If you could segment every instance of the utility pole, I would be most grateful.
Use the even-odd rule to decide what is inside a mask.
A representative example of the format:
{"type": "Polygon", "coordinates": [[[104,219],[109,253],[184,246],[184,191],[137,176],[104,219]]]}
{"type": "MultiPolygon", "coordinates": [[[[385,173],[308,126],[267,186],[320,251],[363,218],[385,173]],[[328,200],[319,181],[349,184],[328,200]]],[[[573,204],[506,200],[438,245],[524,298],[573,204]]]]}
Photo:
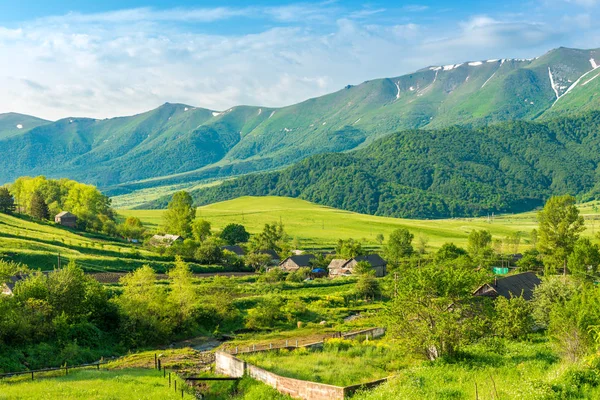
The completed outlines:
{"type": "Polygon", "coordinates": [[[58,254],[58,269],[62,268],[61,267],[61,257],[59,252],[58,254]]]}

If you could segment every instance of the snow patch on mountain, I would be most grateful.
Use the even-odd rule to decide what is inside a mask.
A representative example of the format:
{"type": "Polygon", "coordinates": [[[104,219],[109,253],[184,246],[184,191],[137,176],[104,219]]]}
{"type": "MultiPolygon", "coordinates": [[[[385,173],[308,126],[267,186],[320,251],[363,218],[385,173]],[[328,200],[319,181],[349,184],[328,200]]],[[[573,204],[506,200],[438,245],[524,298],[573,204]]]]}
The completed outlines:
{"type": "Polygon", "coordinates": [[[548,67],[548,72],[551,85],[552,88],[555,93],[556,97],[557,101],[558,100],[560,96],[555,83],[554,80],[550,67],[548,67]]]}
{"type": "Polygon", "coordinates": [[[274,112],[273,110],[269,117],[268,119],[269,119],[275,114],[275,110],[274,112]]]}
{"type": "Polygon", "coordinates": [[[23,129],[23,125],[21,124],[17,124],[16,127],[18,129],[23,129]]]}
{"type": "Polygon", "coordinates": [[[471,66],[479,66],[483,64],[483,62],[479,61],[475,62],[469,62],[468,65],[471,66]]]}
{"type": "Polygon", "coordinates": [[[258,115],[261,115],[262,111],[262,108],[259,108],[258,113],[258,115]]]}
{"type": "Polygon", "coordinates": [[[481,87],[482,88],[484,88],[489,81],[494,77],[497,71],[495,71],[484,83],[481,87]]]}
{"type": "Polygon", "coordinates": [[[217,117],[218,116],[222,114],[219,112],[214,112],[213,110],[212,115],[213,117],[217,117]]]}
{"type": "Polygon", "coordinates": [[[399,82],[396,82],[395,85],[397,89],[396,99],[399,99],[400,97],[400,89],[399,82]]]}
{"type": "Polygon", "coordinates": [[[592,57],[590,60],[589,60],[592,67],[594,69],[598,68],[598,66],[596,62],[592,57]]]}

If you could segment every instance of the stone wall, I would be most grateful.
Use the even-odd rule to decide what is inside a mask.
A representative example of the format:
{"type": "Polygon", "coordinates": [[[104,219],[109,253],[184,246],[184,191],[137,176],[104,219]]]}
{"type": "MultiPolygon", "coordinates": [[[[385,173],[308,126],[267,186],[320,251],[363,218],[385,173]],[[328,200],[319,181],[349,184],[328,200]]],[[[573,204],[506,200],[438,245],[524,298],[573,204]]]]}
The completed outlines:
{"type": "Polygon", "coordinates": [[[226,375],[232,377],[243,377],[246,367],[245,361],[239,359],[225,352],[217,351],[215,354],[215,370],[217,374],[226,375]]]}
{"type": "Polygon", "coordinates": [[[290,378],[280,376],[250,364],[247,364],[247,374],[254,379],[261,381],[275,388],[281,393],[286,394],[296,399],[311,400],[344,400],[344,388],[336,386],[290,378]]]}

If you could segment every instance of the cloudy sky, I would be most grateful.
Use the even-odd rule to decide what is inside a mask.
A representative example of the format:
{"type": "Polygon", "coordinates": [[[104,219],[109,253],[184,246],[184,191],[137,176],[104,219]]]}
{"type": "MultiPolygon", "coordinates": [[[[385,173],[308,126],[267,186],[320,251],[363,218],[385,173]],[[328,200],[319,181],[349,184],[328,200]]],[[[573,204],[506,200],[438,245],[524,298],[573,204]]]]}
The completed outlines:
{"type": "Polygon", "coordinates": [[[298,2],[268,1],[110,0],[94,2],[70,0],[30,0],[22,2],[0,0],[0,113],[12,111],[53,119],[74,116],[101,118],[139,113],[156,107],[165,102],[174,102],[220,110],[241,104],[280,106],[291,104],[373,78],[398,76],[426,66],[492,58],[531,58],[556,47],[600,48],[600,0],[535,0],[492,2],[470,1],[425,1],[421,2],[379,1],[366,2],[348,1],[298,2]]]}

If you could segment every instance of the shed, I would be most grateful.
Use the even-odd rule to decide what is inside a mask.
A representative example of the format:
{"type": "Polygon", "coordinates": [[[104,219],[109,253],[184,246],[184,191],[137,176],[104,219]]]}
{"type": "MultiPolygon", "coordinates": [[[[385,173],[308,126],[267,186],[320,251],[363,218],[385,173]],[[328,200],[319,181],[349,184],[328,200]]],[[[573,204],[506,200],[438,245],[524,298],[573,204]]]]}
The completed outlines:
{"type": "Polygon", "coordinates": [[[279,267],[289,272],[292,272],[304,267],[311,267],[311,263],[316,257],[312,254],[304,254],[300,255],[294,255],[283,260],[279,265],[279,267]]]}
{"type": "Polygon", "coordinates": [[[277,252],[271,249],[267,249],[269,250],[260,250],[259,249],[258,254],[265,254],[270,256],[272,265],[278,265],[281,259],[277,252]]]}
{"type": "Polygon", "coordinates": [[[63,211],[61,212],[55,216],[55,223],[56,223],[63,226],[71,228],[76,228],[77,226],[77,216],[67,211],[63,211]]]}
{"type": "Polygon", "coordinates": [[[541,282],[541,281],[534,272],[524,272],[499,279],[495,278],[493,283],[486,283],[475,290],[473,294],[476,296],[486,296],[495,298],[501,296],[508,298],[521,296],[526,300],[531,300],[533,296],[533,291],[541,282]]]}
{"type": "Polygon", "coordinates": [[[225,246],[221,247],[222,250],[231,252],[235,254],[239,257],[242,257],[246,255],[246,252],[241,246],[237,245],[227,245],[229,246],[225,246]]]}

